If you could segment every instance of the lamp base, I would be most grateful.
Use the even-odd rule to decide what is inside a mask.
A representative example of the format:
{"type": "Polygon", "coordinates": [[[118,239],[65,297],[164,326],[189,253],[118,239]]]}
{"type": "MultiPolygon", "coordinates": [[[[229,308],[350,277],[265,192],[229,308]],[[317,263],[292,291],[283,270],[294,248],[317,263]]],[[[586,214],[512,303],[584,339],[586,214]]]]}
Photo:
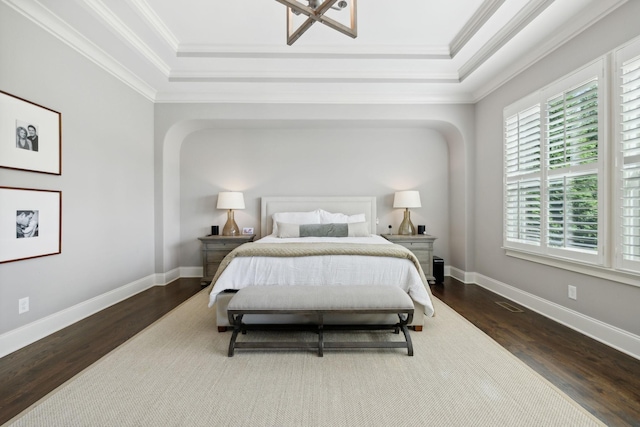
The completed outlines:
{"type": "Polygon", "coordinates": [[[222,233],[223,236],[236,236],[240,235],[240,230],[234,219],[234,215],[233,210],[229,209],[228,212],[228,218],[223,228],[222,233]]]}
{"type": "Polygon", "coordinates": [[[404,213],[404,218],[399,227],[398,232],[399,235],[415,235],[416,233],[416,229],[412,223],[410,217],[410,213],[408,209],[407,207],[404,213]]]}

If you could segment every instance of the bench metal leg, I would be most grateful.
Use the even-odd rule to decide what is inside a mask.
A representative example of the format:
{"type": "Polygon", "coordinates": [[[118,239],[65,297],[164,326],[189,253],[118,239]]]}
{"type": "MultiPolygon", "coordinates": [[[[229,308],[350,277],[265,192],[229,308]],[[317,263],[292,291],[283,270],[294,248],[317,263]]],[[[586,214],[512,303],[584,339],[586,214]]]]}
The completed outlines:
{"type": "Polygon", "coordinates": [[[319,316],[318,333],[318,355],[319,357],[323,357],[324,347],[323,326],[323,316],[320,312],[319,316]]]}
{"type": "Polygon", "coordinates": [[[241,329],[243,315],[238,315],[234,319],[232,315],[229,315],[229,319],[234,326],[233,332],[230,341],[228,351],[228,357],[233,357],[234,353],[235,345],[238,335],[241,329]]]}
{"type": "Polygon", "coordinates": [[[399,328],[401,328],[406,340],[408,353],[409,356],[413,356],[413,348],[411,339],[407,325],[412,319],[412,312],[403,319],[402,314],[398,314],[399,320],[400,320],[398,324],[399,328]]]}
{"type": "Polygon", "coordinates": [[[407,342],[408,356],[413,356],[413,348],[411,338],[409,332],[409,331],[406,325],[402,325],[401,328],[407,342]]]}

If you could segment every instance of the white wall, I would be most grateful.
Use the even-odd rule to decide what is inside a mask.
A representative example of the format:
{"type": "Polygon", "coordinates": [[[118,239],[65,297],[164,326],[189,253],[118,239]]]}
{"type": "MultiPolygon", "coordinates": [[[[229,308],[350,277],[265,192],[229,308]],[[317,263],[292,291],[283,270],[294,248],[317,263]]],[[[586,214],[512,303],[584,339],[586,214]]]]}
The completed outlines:
{"type": "Polygon", "coordinates": [[[502,244],[502,121],[503,108],[511,103],[577,69],[640,34],[640,29],[637,18],[640,14],[640,1],[631,1],[614,12],[524,72],[476,105],[476,191],[483,194],[476,200],[476,233],[475,248],[477,272],[498,282],[504,283],[524,292],[640,336],[639,308],[640,304],[640,287],[600,279],[505,256],[502,244]],[[576,285],[578,297],[576,301],[568,299],[567,285],[576,285]]]}
{"type": "Polygon", "coordinates": [[[402,210],[392,209],[393,193],[397,190],[413,189],[421,191],[422,208],[412,209],[412,223],[426,225],[428,232],[437,237],[434,247],[436,254],[448,260],[449,223],[448,192],[448,146],[443,136],[437,131],[421,128],[338,128],[279,129],[213,129],[198,131],[188,136],[183,143],[180,162],[181,220],[182,244],[180,254],[180,266],[201,266],[200,243],[196,238],[210,233],[210,225],[223,226],[226,221],[226,211],[216,210],[217,192],[231,190],[244,192],[246,209],[234,212],[239,227],[254,227],[258,235],[260,227],[260,197],[267,196],[300,195],[376,196],[379,224],[378,233],[388,233],[388,224],[396,233],[403,216],[402,210]]]}
{"type": "Polygon", "coordinates": [[[62,176],[56,176],[0,168],[0,186],[62,190],[62,254],[15,262],[0,264],[0,356],[5,353],[3,334],[55,314],[153,274],[154,270],[153,104],[64,44],[4,4],[0,2],[0,89],[48,107],[62,113],[62,176]],[[30,297],[30,311],[18,316],[18,298],[30,297]]]}

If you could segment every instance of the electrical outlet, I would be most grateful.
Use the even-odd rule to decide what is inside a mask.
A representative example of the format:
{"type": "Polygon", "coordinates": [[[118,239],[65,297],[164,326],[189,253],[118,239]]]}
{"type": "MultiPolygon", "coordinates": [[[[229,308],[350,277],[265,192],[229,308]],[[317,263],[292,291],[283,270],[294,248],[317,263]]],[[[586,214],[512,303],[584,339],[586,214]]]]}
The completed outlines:
{"type": "Polygon", "coordinates": [[[29,311],[29,297],[27,297],[19,299],[19,314],[22,314],[29,311]]]}
{"type": "Polygon", "coordinates": [[[569,285],[568,288],[568,296],[570,299],[577,300],[577,288],[574,286],[569,285]]]}

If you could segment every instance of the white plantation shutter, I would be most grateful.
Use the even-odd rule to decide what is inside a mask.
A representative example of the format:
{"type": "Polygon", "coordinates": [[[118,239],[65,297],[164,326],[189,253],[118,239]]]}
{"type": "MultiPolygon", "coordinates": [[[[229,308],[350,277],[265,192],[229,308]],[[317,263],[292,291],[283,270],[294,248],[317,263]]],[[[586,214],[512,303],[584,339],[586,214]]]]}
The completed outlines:
{"type": "Polygon", "coordinates": [[[505,131],[506,147],[505,158],[507,175],[513,176],[528,172],[539,171],[540,165],[540,109],[538,105],[534,107],[519,113],[507,119],[505,131]]]}
{"type": "Polygon", "coordinates": [[[519,250],[597,265],[604,264],[602,229],[602,159],[602,123],[604,119],[603,95],[604,61],[600,60],[505,109],[504,122],[504,248],[519,250]]]}
{"type": "Polygon", "coordinates": [[[596,252],[598,248],[598,229],[597,174],[574,177],[565,177],[549,179],[548,190],[548,200],[547,241],[549,247],[574,249],[589,252],[596,252]]]}
{"type": "Polygon", "coordinates": [[[618,164],[619,168],[618,172],[619,198],[618,217],[619,231],[617,249],[617,263],[620,268],[633,271],[640,272],[640,51],[640,43],[637,43],[622,51],[623,56],[619,62],[619,110],[617,128],[618,164]],[[624,58],[635,53],[637,56],[630,58],[624,58]]]}
{"type": "Polygon", "coordinates": [[[510,241],[539,245],[541,234],[540,203],[540,179],[534,179],[532,180],[520,180],[507,184],[506,203],[506,216],[505,227],[506,239],[510,241]]]}
{"type": "Polygon", "coordinates": [[[548,165],[549,169],[570,168],[580,165],[597,162],[598,154],[598,78],[593,79],[579,86],[554,97],[547,102],[547,133],[548,165]]]}
{"type": "Polygon", "coordinates": [[[505,138],[504,165],[506,178],[504,200],[504,238],[506,242],[511,242],[539,246],[541,236],[540,175],[541,153],[540,140],[541,136],[540,125],[540,109],[538,105],[512,115],[505,120],[505,138]]]}
{"type": "Polygon", "coordinates": [[[546,106],[547,122],[547,136],[546,140],[547,154],[548,200],[547,243],[548,247],[585,251],[594,254],[598,252],[598,158],[599,148],[598,139],[599,131],[598,108],[598,77],[593,78],[549,99],[546,106]]]}

